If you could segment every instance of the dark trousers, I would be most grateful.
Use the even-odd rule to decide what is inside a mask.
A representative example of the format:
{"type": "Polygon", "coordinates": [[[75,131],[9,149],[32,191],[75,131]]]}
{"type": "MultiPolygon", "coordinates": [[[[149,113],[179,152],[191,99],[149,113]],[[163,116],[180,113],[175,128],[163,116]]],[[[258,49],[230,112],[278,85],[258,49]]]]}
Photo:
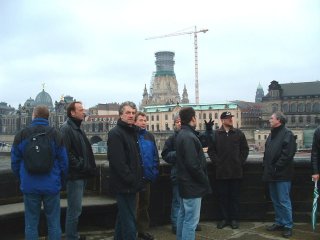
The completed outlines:
{"type": "Polygon", "coordinates": [[[235,220],[239,220],[240,197],[241,179],[230,179],[222,180],[218,179],[217,181],[216,179],[216,186],[217,198],[219,207],[218,216],[219,220],[228,220],[226,221],[235,220]]]}
{"type": "Polygon", "coordinates": [[[140,191],[142,192],[137,193],[137,229],[139,233],[143,233],[147,232],[148,229],[150,224],[150,219],[148,211],[150,203],[150,183],[147,183],[146,186],[145,191],[140,191]]]}

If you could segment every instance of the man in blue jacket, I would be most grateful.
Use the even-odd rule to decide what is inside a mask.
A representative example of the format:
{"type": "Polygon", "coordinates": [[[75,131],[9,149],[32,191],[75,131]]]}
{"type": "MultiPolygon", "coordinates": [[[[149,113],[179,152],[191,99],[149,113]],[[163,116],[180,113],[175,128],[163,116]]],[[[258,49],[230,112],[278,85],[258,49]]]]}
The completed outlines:
{"type": "Polygon", "coordinates": [[[48,120],[49,114],[48,108],[45,106],[38,106],[34,108],[31,126],[24,129],[17,133],[14,140],[11,152],[11,168],[16,177],[18,177],[20,181],[20,188],[23,194],[25,210],[25,238],[28,240],[38,239],[38,225],[42,202],[44,207],[44,211],[46,216],[48,229],[48,236],[50,240],[56,240],[61,239],[60,212],[60,202],[61,176],[66,176],[68,168],[68,161],[65,147],[59,132],[54,129],[48,130],[50,128],[48,120]],[[40,133],[47,130],[51,141],[52,156],[54,157],[53,165],[48,173],[37,174],[28,172],[25,163],[25,150],[29,142],[30,136],[36,133],[40,133]]]}
{"type": "Polygon", "coordinates": [[[151,234],[147,232],[150,224],[150,218],[148,212],[150,201],[150,183],[155,181],[158,176],[159,157],[157,148],[154,136],[146,129],[147,125],[147,118],[146,114],[142,112],[138,112],[135,117],[135,125],[139,128],[138,139],[140,150],[141,156],[142,156],[143,176],[146,182],[145,189],[137,194],[138,197],[137,220],[138,238],[146,240],[153,240],[154,238],[151,234]]]}

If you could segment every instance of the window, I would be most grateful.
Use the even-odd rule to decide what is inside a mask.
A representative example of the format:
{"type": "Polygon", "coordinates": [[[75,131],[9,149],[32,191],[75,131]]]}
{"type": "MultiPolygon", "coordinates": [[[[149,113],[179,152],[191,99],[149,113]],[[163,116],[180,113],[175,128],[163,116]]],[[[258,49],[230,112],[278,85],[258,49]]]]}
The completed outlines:
{"type": "Polygon", "coordinates": [[[206,119],[206,113],[203,113],[203,119],[206,119]]]}
{"type": "Polygon", "coordinates": [[[156,120],[159,121],[159,115],[156,115],[156,120]]]}
{"type": "Polygon", "coordinates": [[[312,112],[313,111],[314,112],[318,112],[316,113],[320,112],[320,108],[319,103],[314,103],[313,106],[312,112]]]}
{"type": "Polygon", "coordinates": [[[299,103],[298,106],[298,112],[304,112],[305,108],[304,104],[303,103],[299,103]]]}
{"type": "Polygon", "coordinates": [[[306,106],[306,112],[311,112],[311,103],[307,103],[306,106]]]}
{"type": "Polygon", "coordinates": [[[258,140],[261,140],[261,135],[258,135],[258,140]]]}
{"type": "Polygon", "coordinates": [[[212,119],[212,113],[209,113],[209,119],[212,119]]]}
{"type": "Polygon", "coordinates": [[[299,123],[303,123],[303,117],[301,116],[299,116],[299,123]]]}
{"type": "Polygon", "coordinates": [[[285,113],[289,111],[288,103],[287,105],[286,103],[282,105],[283,112],[285,113]]]}
{"type": "Polygon", "coordinates": [[[278,104],[274,103],[273,105],[272,103],[272,111],[273,113],[277,111],[278,111],[278,104]]]}
{"type": "Polygon", "coordinates": [[[292,116],[291,118],[291,122],[294,123],[295,123],[295,116],[292,116]]]}
{"type": "Polygon", "coordinates": [[[311,123],[311,116],[307,116],[306,118],[306,122],[309,123],[311,123]]]}
{"type": "Polygon", "coordinates": [[[290,112],[297,112],[297,104],[296,103],[292,103],[290,106],[290,112]]]}
{"type": "Polygon", "coordinates": [[[156,130],[159,131],[160,131],[159,124],[156,125],[156,130]]]}
{"type": "Polygon", "coordinates": [[[165,120],[168,120],[168,116],[169,115],[165,114],[165,120]]]}
{"type": "Polygon", "coordinates": [[[268,135],[264,135],[264,139],[266,140],[268,135]]]}
{"type": "Polygon", "coordinates": [[[154,125],[151,125],[151,128],[153,132],[154,130],[154,125]]]}
{"type": "Polygon", "coordinates": [[[218,113],[215,113],[215,119],[218,119],[218,113]]]}
{"type": "Polygon", "coordinates": [[[198,114],[199,118],[200,120],[201,118],[201,113],[198,114]]]}
{"type": "Polygon", "coordinates": [[[151,117],[151,121],[154,121],[154,116],[152,115],[151,117]]]}

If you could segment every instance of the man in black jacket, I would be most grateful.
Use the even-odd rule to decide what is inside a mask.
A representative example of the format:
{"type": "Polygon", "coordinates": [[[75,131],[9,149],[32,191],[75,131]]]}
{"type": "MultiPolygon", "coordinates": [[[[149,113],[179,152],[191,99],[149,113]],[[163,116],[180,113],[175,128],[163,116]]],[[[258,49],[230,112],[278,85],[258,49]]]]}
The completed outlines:
{"type": "Polygon", "coordinates": [[[230,224],[233,229],[237,229],[239,226],[238,219],[239,221],[240,196],[241,180],[243,176],[243,166],[247,158],[249,151],[249,149],[246,138],[241,130],[233,127],[233,121],[231,112],[223,112],[220,117],[222,126],[213,133],[210,133],[213,123],[210,121],[206,123],[207,133],[208,136],[212,135],[212,139],[209,141],[208,154],[216,170],[216,189],[219,207],[219,220],[217,226],[219,230],[230,224]]]}
{"type": "Polygon", "coordinates": [[[265,146],[265,150],[263,160],[263,165],[264,169],[263,176],[264,181],[268,182],[269,190],[275,213],[275,223],[267,228],[268,231],[283,231],[282,236],[285,237],[290,237],[292,233],[293,222],[292,217],[292,208],[290,196],[291,182],[293,175],[293,161],[296,150],[296,145],[293,133],[285,127],[285,116],[280,112],[276,112],[271,115],[269,122],[271,127],[271,133],[268,137],[265,146]]]}
{"type": "Polygon", "coordinates": [[[314,133],[312,147],[311,155],[312,171],[312,177],[313,181],[317,181],[319,180],[320,166],[320,127],[318,127],[315,131],[314,133]]]}
{"type": "Polygon", "coordinates": [[[108,145],[108,156],[110,171],[110,188],[113,193],[115,193],[118,207],[118,213],[116,221],[114,240],[136,240],[136,193],[144,188],[144,181],[142,177],[141,161],[137,133],[137,128],[135,125],[136,105],[132,102],[127,101],[121,104],[119,108],[119,117],[117,124],[108,134],[107,147],[108,145]]]}
{"type": "MultiPolygon", "coordinates": [[[[68,155],[69,164],[69,168],[66,187],[67,193],[67,199],[68,203],[66,215],[65,231],[67,240],[79,240],[79,235],[77,229],[79,219],[82,209],[82,199],[87,179],[94,177],[96,174],[96,165],[90,142],[89,141],[86,135],[80,127],[85,117],[84,109],[81,102],[76,101],[70,103],[67,108],[67,115],[68,117],[61,127],[61,131],[68,155]]],[[[85,239],[85,237],[81,237],[80,239],[85,239]]]]}
{"type": "Polygon", "coordinates": [[[177,178],[179,191],[181,199],[180,200],[180,206],[177,223],[177,240],[195,239],[195,231],[200,217],[201,201],[202,197],[211,192],[208,176],[207,175],[206,160],[198,134],[195,130],[196,125],[195,110],[191,107],[181,108],[179,113],[182,125],[176,140],[176,151],[177,161],[176,165],[177,169],[177,178]]]}

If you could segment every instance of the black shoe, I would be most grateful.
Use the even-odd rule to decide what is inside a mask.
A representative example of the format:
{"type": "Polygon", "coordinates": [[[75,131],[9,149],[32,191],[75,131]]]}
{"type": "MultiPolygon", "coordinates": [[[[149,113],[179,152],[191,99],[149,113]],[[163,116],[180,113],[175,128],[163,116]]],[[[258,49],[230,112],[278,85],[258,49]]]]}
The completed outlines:
{"type": "Polygon", "coordinates": [[[202,231],[202,229],[200,225],[198,224],[195,230],[196,231],[202,231]]]}
{"type": "Polygon", "coordinates": [[[149,233],[145,232],[146,233],[138,233],[138,238],[144,240],[154,240],[155,239],[154,236],[149,233]]]}
{"type": "Polygon", "coordinates": [[[282,236],[286,238],[288,238],[292,236],[292,228],[290,228],[284,227],[283,230],[282,236]]]}
{"type": "Polygon", "coordinates": [[[231,223],[232,224],[230,224],[232,229],[238,229],[239,228],[239,224],[238,221],[234,220],[232,220],[231,223]]]}
{"type": "Polygon", "coordinates": [[[280,225],[274,224],[272,225],[267,227],[266,230],[269,231],[280,231],[284,230],[284,227],[280,225]]]}
{"type": "Polygon", "coordinates": [[[173,234],[175,234],[176,236],[177,228],[174,226],[172,226],[172,230],[171,228],[173,234]]]}
{"type": "Polygon", "coordinates": [[[228,225],[227,221],[225,220],[221,220],[223,221],[219,221],[217,224],[217,228],[219,229],[222,229],[228,225]]]}
{"type": "Polygon", "coordinates": [[[79,238],[79,240],[86,240],[86,236],[82,235],[80,235],[79,238]]]}

